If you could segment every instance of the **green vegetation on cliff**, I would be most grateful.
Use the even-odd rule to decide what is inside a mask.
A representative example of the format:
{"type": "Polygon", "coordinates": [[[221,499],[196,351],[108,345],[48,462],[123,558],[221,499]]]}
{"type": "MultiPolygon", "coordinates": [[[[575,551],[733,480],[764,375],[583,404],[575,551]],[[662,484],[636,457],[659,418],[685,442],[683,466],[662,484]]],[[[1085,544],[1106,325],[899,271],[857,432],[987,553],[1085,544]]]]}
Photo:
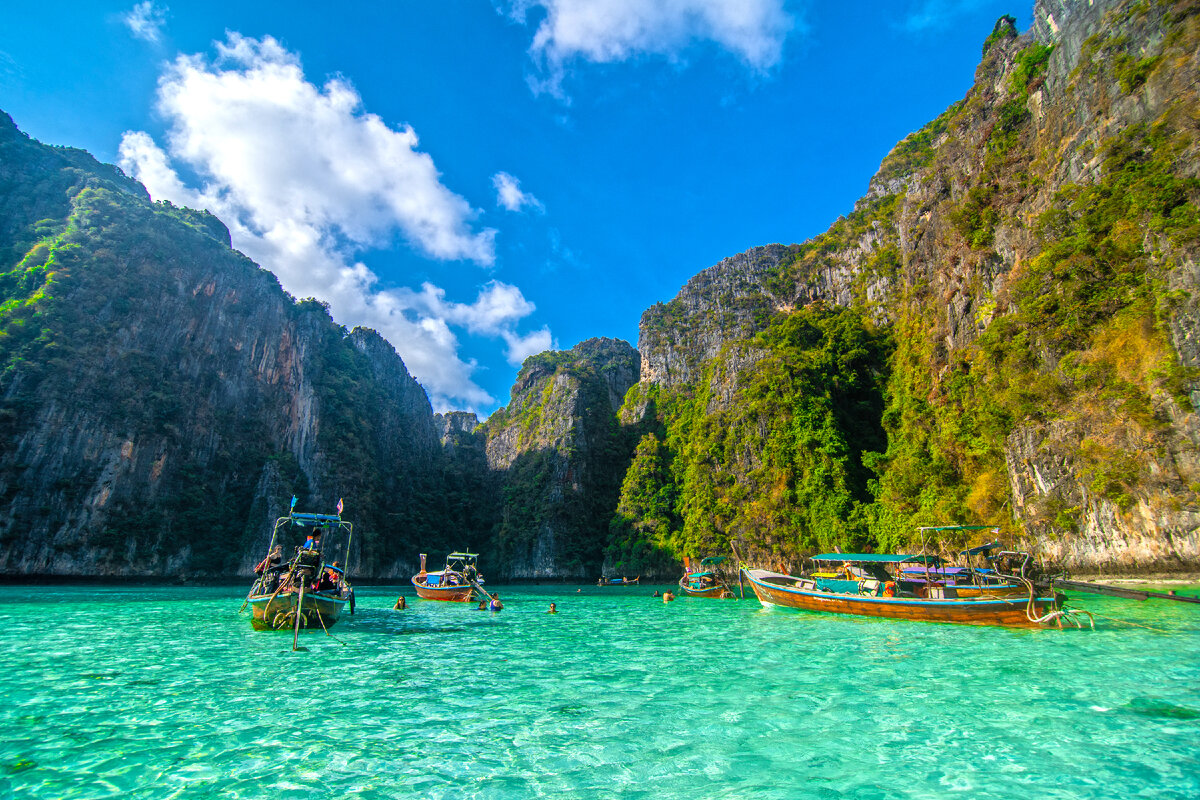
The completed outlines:
{"type": "Polygon", "coordinates": [[[591,339],[568,351],[537,354],[524,361],[509,406],[494,413],[485,424],[489,455],[500,488],[499,512],[492,540],[498,571],[524,577],[548,577],[548,568],[560,575],[591,576],[599,567],[618,490],[633,448],[632,435],[618,424],[615,407],[638,375],[637,353],[627,343],[609,339],[591,339]]]}
{"type": "MultiPolygon", "coordinates": [[[[778,308],[794,298],[837,296],[848,310],[815,304],[748,325],[762,331],[753,337],[728,337],[720,355],[697,367],[704,377],[667,389],[640,387],[626,401],[632,409],[653,395],[655,418],[638,448],[614,519],[610,552],[632,564],[725,550],[732,539],[764,563],[786,564],[806,553],[834,547],[896,550],[914,546],[917,525],[985,522],[1011,536],[1068,536],[1106,514],[1128,515],[1139,502],[1168,514],[1200,505],[1187,435],[1180,427],[1200,377],[1175,348],[1198,318],[1192,273],[1200,248],[1200,181],[1195,172],[1197,103],[1194,58],[1200,35],[1194,3],[1117,4],[1085,47],[1076,70],[1050,87],[1057,44],[1029,41],[1002,19],[988,41],[975,90],[891,152],[873,181],[873,195],[826,233],[800,245],[762,285],[778,308]],[[1086,114],[1105,123],[1103,136],[1073,129],[1086,114]],[[1017,496],[1015,486],[1040,470],[1045,481],[1017,496]],[[1140,103],[1159,104],[1149,120],[1140,103]]],[[[702,328],[704,319],[693,316],[682,324],[702,328]]]]}
{"type": "Polygon", "coordinates": [[[663,429],[662,440],[655,431],[644,435],[623,485],[609,552],[630,570],[656,567],[664,555],[675,558],[726,551],[729,539],[743,539],[777,554],[865,542],[869,532],[862,506],[870,501],[870,476],[863,455],[885,447],[881,428],[882,390],[878,378],[890,350],[890,340],[854,310],[817,304],[780,317],[768,329],[742,345],[734,345],[708,369],[704,380],[692,391],[655,393],[663,429]]]}

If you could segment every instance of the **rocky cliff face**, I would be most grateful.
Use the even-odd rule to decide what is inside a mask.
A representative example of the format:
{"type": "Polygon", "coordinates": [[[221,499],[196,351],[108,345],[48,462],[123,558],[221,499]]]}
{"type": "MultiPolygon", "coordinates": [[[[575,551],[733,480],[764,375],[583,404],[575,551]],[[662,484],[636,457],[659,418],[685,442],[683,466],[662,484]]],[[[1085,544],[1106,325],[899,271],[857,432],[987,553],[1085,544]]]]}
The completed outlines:
{"type": "MultiPolygon", "coordinates": [[[[696,439],[695,407],[674,399],[707,395],[706,428],[726,423],[730,406],[776,403],[763,420],[794,414],[797,400],[781,398],[778,386],[748,391],[760,364],[763,341],[804,308],[847,308],[892,338],[880,423],[887,432],[886,448],[847,452],[846,459],[870,465],[876,483],[846,483],[851,496],[870,490],[843,511],[851,527],[838,533],[831,521],[791,521],[797,529],[771,541],[764,552],[802,551],[813,538],[848,536],[878,547],[903,546],[909,525],[988,521],[1070,567],[1148,569],[1196,564],[1200,480],[1196,470],[1198,329],[1196,252],[1200,247],[1197,118],[1198,19],[1196,3],[1043,0],[1035,6],[1033,30],[1019,36],[1007,17],[996,24],[968,97],[894,148],[854,211],[821,236],[799,245],[760,247],[722,262],[691,279],[674,300],[646,311],[640,324],[641,387],[623,413],[632,420],[646,414],[648,396],[656,399],[659,419],[683,443],[696,439]]],[[[702,519],[744,519],[725,507],[770,460],[765,440],[750,460],[706,489],[677,469],[680,504],[707,510],[665,546],[679,555],[693,544],[738,536],[755,545],[754,528],[703,530],[702,519]]],[[[767,471],[782,486],[804,486],[816,476],[781,462],[767,471]]],[[[696,467],[685,443],[671,457],[696,467]]]]}
{"type": "Polygon", "coordinates": [[[0,286],[4,300],[0,316],[0,572],[23,574],[180,575],[245,573],[261,554],[272,522],[297,492],[301,508],[330,512],[341,496],[359,532],[355,572],[384,575],[409,546],[403,523],[430,503],[429,475],[440,449],[428,400],[391,347],[373,332],[336,327],[320,302],[292,302],[272,275],[229,248],[228,231],[210,215],[152,203],[140,186],[78,151],[46,147],[23,136],[6,116],[0,119],[0,286]]]}
{"type": "Polygon", "coordinates": [[[592,578],[599,568],[620,481],[630,458],[631,445],[617,420],[617,412],[628,389],[638,381],[638,353],[624,341],[592,338],[565,352],[545,353],[527,359],[514,385],[509,406],[494,413],[485,426],[487,462],[499,481],[500,507],[494,545],[502,571],[510,578],[592,578]]]}

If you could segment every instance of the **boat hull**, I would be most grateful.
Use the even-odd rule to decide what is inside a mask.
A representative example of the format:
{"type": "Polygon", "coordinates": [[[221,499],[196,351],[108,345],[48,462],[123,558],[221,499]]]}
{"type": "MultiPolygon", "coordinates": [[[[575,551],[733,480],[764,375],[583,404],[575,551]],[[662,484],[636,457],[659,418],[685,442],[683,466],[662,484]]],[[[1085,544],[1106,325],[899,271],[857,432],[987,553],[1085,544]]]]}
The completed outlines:
{"type": "Polygon", "coordinates": [[[427,585],[415,576],[411,581],[419,597],[423,599],[456,602],[468,602],[472,601],[476,592],[475,588],[471,586],[432,587],[427,585]]]}
{"type": "MultiPolygon", "coordinates": [[[[294,630],[296,607],[299,596],[296,592],[288,591],[277,594],[253,595],[248,600],[252,611],[251,624],[255,630],[294,630]]],[[[347,602],[344,598],[318,592],[306,592],[301,612],[301,628],[328,628],[336,624],[347,602]]]]}
{"type": "Polygon", "coordinates": [[[1056,598],[1037,598],[1030,604],[1028,597],[988,597],[941,599],[855,595],[827,592],[799,586],[797,578],[749,569],[746,574],[757,597],[764,606],[775,606],[817,612],[936,622],[1021,627],[1040,627],[1038,619],[1058,609],[1056,598]]]}
{"type": "Polygon", "coordinates": [[[682,593],[687,596],[714,599],[729,599],[734,597],[733,593],[729,591],[725,585],[719,584],[702,588],[691,588],[684,579],[679,582],[679,588],[682,593]]]}

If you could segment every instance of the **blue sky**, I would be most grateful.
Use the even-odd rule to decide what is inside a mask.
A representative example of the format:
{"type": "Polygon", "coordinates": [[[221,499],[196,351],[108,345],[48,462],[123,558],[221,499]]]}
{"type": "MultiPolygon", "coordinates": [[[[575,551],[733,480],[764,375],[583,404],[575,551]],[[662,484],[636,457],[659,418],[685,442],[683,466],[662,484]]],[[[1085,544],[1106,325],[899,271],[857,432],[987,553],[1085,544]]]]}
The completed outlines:
{"type": "Polygon", "coordinates": [[[141,179],[155,198],[213,210],[231,227],[235,246],[275,273],[292,295],[325,299],[340,324],[372,326],[389,338],[439,410],[470,409],[485,415],[504,403],[522,358],[549,347],[565,349],[593,335],[622,338],[635,345],[641,311],[673,296],[687,279],[718,260],[760,244],[804,241],[849,211],[891,146],[967,93],[985,40],[998,16],[1012,13],[1023,31],[1029,24],[1031,0],[906,0],[848,3],[782,0],[401,0],[376,3],[232,2],[44,2],[6,8],[0,34],[0,105],[26,133],[46,143],[79,147],[141,179]]]}

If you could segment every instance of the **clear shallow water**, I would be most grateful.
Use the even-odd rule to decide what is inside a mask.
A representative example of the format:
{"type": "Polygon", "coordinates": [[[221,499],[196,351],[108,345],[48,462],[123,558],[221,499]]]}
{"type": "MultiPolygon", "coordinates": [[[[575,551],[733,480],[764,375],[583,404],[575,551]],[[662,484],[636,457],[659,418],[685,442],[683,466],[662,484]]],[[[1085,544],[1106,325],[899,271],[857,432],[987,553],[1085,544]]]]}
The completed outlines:
{"type": "Polygon", "coordinates": [[[1103,615],[1096,631],[1012,630],[826,616],[763,608],[755,601],[678,600],[668,605],[649,596],[654,588],[534,587],[499,589],[507,607],[497,615],[462,605],[409,599],[407,611],[391,611],[398,588],[360,587],[357,613],[331,629],[301,634],[306,651],[291,653],[291,633],[252,632],[247,615],[236,615],[244,587],[212,588],[15,587],[0,598],[0,798],[614,798],[929,798],[994,796],[1053,798],[1200,798],[1200,606],[1080,596],[1073,603],[1103,615]]]}

